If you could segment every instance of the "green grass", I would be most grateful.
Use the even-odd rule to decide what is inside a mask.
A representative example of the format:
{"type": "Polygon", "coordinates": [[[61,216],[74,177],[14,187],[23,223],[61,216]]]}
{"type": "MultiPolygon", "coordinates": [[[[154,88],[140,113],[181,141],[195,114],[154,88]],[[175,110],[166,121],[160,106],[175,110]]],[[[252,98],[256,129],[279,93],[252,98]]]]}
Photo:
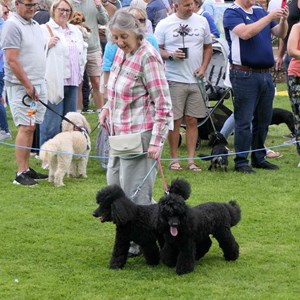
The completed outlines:
{"type": "MultiPolygon", "coordinates": [[[[300,161],[294,145],[275,148],[283,154],[282,158],[271,161],[280,165],[280,170],[274,172],[259,170],[253,175],[233,173],[233,157],[230,157],[229,173],[206,171],[210,162],[198,161],[199,165],[205,170],[201,173],[183,172],[170,172],[167,167],[169,162],[163,160],[163,167],[167,183],[178,176],[186,178],[192,185],[192,196],[187,202],[191,205],[208,201],[222,201],[237,200],[242,210],[242,221],[232,230],[240,246],[240,258],[234,262],[225,262],[215,239],[209,253],[198,262],[194,272],[184,276],[177,276],[174,271],[161,264],[156,267],[148,267],[141,257],[129,259],[123,270],[109,270],[108,265],[114,241],[115,228],[113,224],[101,224],[90,215],[96,207],[95,200],[96,192],[106,185],[105,172],[101,168],[97,159],[91,158],[88,165],[88,179],[65,179],[66,187],[56,188],[47,182],[41,182],[38,187],[30,188],[11,185],[16,169],[14,147],[0,143],[0,163],[1,169],[0,192],[1,203],[0,216],[0,299],[210,299],[298,299],[300,294],[299,255],[299,233],[300,229],[299,212],[299,169],[297,165],[300,161]]],[[[282,145],[287,138],[281,137],[289,132],[285,125],[270,126],[267,144],[271,146],[282,145]]],[[[276,97],[273,107],[280,107],[291,110],[288,97],[276,97]]],[[[164,193],[161,176],[158,175],[153,197],[158,200],[164,193]]],[[[93,115],[87,115],[92,128],[96,125],[97,117],[93,115]]],[[[40,170],[40,162],[32,158],[31,163],[33,168],[40,170]]],[[[208,154],[209,149],[205,140],[200,152],[208,154]]],[[[8,113],[10,127],[15,137],[16,131],[8,113]]],[[[180,149],[182,158],[186,156],[185,143],[180,149]]],[[[167,144],[162,158],[168,158],[167,144]]],[[[230,147],[233,151],[233,137],[230,137],[230,147]]],[[[285,89],[285,84],[279,84],[278,90],[285,89]]],[[[94,146],[96,135],[95,131],[92,136],[94,146]]],[[[225,105],[230,106],[230,100],[225,105]]]]}

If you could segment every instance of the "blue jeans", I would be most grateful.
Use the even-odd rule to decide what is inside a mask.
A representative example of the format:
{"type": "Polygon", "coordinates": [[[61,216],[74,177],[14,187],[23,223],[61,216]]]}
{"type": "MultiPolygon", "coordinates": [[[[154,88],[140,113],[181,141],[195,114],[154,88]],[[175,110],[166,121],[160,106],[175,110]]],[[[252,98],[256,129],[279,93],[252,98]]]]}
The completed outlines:
{"type": "MultiPolygon", "coordinates": [[[[61,126],[62,118],[58,115],[48,109],[47,108],[44,118],[43,122],[40,126],[40,145],[42,146],[44,142],[52,138],[57,134],[61,132],[61,126]]],[[[64,86],[64,99],[60,103],[56,104],[52,104],[48,101],[48,106],[52,108],[56,112],[64,117],[68,112],[76,112],[77,108],[78,88],[77,86],[64,86]]]]}
{"type": "Polygon", "coordinates": [[[5,108],[2,103],[2,94],[4,86],[4,72],[0,72],[0,130],[4,130],[5,132],[9,132],[8,124],[7,120],[7,116],[5,108]]]}
{"type": "Polygon", "coordinates": [[[248,165],[248,151],[252,150],[261,149],[263,150],[251,152],[251,158],[252,164],[258,164],[264,161],[266,153],[264,147],[265,141],[268,131],[268,127],[271,122],[272,116],[272,108],[275,90],[273,85],[271,72],[260,73],[251,71],[235,70],[230,70],[230,75],[234,96],[234,108],[235,130],[234,142],[236,154],[235,161],[235,166],[238,167],[248,165]]]}
{"type": "Polygon", "coordinates": [[[234,119],[234,114],[232,113],[227,119],[224,124],[220,132],[226,139],[227,141],[229,137],[234,131],[235,122],[234,119]]]}

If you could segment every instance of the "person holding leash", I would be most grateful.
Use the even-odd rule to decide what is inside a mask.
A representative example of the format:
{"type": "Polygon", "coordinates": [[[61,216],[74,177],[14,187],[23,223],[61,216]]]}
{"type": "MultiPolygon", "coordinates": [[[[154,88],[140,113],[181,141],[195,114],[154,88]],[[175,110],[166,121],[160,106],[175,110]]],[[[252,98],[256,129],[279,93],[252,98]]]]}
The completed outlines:
{"type": "Polygon", "coordinates": [[[43,174],[39,174],[29,167],[30,152],[35,128],[35,124],[40,124],[43,120],[46,109],[37,99],[47,103],[47,94],[45,80],[45,75],[46,59],[44,51],[44,40],[42,31],[38,23],[32,19],[37,7],[37,2],[33,0],[15,0],[16,10],[11,18],[6,21],[3,28],[1,36],[1,46],[4,52],[5,62],[5,83],[7,90],[7,95],[14,123],[18,127],[18,131],[15,142],[16,146],[16,160],[18,168],[14,184],[29,186],[37,185],[37,179],[45,179],[49,176],[43,174]],[[35,107],[33,115],[28,115],[28,108],[22,103],[22,99],[27,93],[35,107]]]}

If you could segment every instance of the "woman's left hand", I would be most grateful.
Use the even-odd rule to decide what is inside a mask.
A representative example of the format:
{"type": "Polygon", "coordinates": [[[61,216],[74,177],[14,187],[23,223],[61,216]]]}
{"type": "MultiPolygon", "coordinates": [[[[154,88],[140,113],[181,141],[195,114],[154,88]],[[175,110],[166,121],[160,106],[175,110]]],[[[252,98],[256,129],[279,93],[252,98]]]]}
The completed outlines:
{"type": "Polygon", "coordinates": [[[161,149],[162,148],[157,146],[151,145],[150,145],[148,149],[148,157],[154,159],[158,159],[160,155],[161,149]]]}

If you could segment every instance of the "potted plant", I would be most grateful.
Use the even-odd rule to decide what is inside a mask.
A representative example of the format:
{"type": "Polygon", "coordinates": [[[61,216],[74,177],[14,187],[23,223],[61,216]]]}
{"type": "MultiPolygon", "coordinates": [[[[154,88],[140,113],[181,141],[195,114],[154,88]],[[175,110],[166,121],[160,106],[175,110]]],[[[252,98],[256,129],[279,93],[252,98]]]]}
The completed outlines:
{"type": "Polygon", "coordinates": [[[186,24],[187,25],[182,24],[181,23],[179,27],[176,31],[182,38],[183,47],[178,49],[182,50],[185,54],[185,58],[188,58],[188,48],[185,47],[185,36],[188,35],[191,30],[191,28],[186,24]]]}

